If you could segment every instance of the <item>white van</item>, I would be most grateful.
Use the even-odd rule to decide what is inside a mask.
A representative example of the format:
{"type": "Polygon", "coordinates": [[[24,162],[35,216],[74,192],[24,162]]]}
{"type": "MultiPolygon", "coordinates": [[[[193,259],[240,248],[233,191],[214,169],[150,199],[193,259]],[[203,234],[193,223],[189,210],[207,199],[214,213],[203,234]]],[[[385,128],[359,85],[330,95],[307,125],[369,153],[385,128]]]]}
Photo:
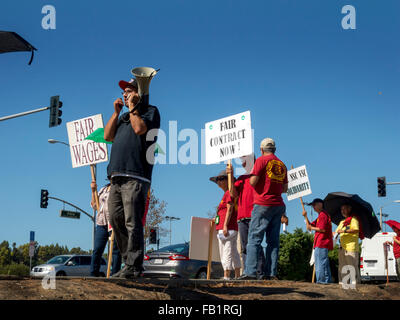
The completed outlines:
{"type": "MultiPolygon", "coordinates": [[[[383,244],[388,241],[393,243],[393,238],[396,234],[393,232],[380,232],[370,239],[365,238],[362,242],[360,260],[360,269],[361,279],[363,282],[374,281],[386,281],[387,277],[387,272],[385,268],[385,260],[383,244]]],[[[393,250],[393,246],[389,246],[388,257],[388,269],[389,281],[393,280],[397,280],[395,261],[393,250]]]]}

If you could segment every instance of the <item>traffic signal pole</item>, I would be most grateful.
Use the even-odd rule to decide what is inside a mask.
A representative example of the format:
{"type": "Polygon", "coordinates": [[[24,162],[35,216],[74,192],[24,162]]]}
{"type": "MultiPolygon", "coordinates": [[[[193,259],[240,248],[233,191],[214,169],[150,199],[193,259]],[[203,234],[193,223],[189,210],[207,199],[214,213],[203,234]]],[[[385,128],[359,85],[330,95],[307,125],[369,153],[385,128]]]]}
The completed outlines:
{"type": "Polygon", "coordinates": [[[48,110],[50,110],[49,127],[54,127],[60,125],[62,121],[60,117],[62,115],[62,111],[59,109],[62,107],[63,103],[59,100],[59,96],[52,96],[50,99],[50,106],[36,109],[24,112],[11,115],[3,117],[0,118],[0,121],[3,121],[19,117],[48,110]]]}
{"type": "Polygon", "coordinates": [[[45,108],[41,108],[33,110],[20,113],[4,117],[0,118],[0,121],[3,121],[19,117],[35,113],[43,111],[50,109],[50,107],[43,107],[45,108]]]}
{"type": "Polygon", "coordinates": [[[60,201],[71,206],[80,211],[86,215],[91,219],[93,223],[95,222],[95,218],[88,213],[82,209],[64,200],[57,198],[49,196],[47,197],[50,199],[52,199],[60,201]]]}

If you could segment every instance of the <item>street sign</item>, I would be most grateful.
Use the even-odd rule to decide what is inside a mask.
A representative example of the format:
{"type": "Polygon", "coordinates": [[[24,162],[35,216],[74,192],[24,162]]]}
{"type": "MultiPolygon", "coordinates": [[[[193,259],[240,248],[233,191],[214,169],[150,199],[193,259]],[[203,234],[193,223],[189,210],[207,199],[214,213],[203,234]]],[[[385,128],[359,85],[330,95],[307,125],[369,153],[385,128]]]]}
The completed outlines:
{"type": "Polygon", "coordinates": [[[34,242],[35,240],[35,232],[34,231],[30,231],[30,242],[34,242]]]}
{"type": "Polygon", "coordinates": [[[101,113],[89,117],[72,121],[67,123],[67,129],[72,163],[72,167],[75,168],[83,166],[93,165],[99,163],[108,161],[107,145],[104,143],[98,143],[91,140],[86,140],[84,139],[96,130],[104,127],[101,113]]]}
{"type": "Polygon", "coordinates": [[[80,219],[80,212],[64,210],[60,210],[60,217],[71,218],[76,219],[80,219]]]}
{"type": "Polygon", "coordinates": [[[32,258],[34,256],[35,248],[34,242],[30,242],[29,251],[29,257],[32,258]]]}
{"type": "Polygon", "coordinates": [[[253,136],[251,126],[250,110],[242,113],[234,115],[210,122],[205,124],[205,138],[206,164],[218,163],[222,161],[229,160],[252,154],[253,152],[253,136]]]}

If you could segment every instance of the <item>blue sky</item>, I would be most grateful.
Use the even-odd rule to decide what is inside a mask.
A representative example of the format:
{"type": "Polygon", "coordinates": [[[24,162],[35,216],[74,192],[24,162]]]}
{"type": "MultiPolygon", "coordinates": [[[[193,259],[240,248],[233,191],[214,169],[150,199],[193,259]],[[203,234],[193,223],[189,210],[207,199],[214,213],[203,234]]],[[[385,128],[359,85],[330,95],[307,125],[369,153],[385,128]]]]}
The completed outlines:
{"type": "MultiPolygon", "coordinates": [[[[114,100],[121,95],[118,80],[131,78],[130,69],[139,66],[150,66],[162,69],[151,83],[150,100],[161,112],[161,128],[168,134],[169,121],[177,121],[179,130],[190,127],[199,133],[205,123],[247,110],[251,110],[256,151],[262,138],[273,137],[277,145],[277,155],[289,166],[307,166],[313,194],[303,199],[310,202],[313,197],[325,197],[328,192],[341,191],[358,194],[371,203],[377,212],[383,204],[391,219],[400,220],[400,205],[390,203],[400,198],[400,186],[387,186],[387,198],[378,198],[376,178],[385,175],[388,181],[400,181],[399,164],[399,99],[400,45],[398,39],[400,4],[396,1],[246,1],[84,1],[17,1],[3,0],[0,5],[0,30],[15,31],[38,48],[32,65],[28,67],[29,53],[10,53],[0,55],[0,117],[48,105],[50,96],[59,94],[64,104],[61,127],[48,128],[48,111],[0,123],[0,134],[2,138],[0,165],[3,170],[0,209],[1,227],[0,238],[20,245],[29,241],[29,231],[34,230],[39,244],[57,243],[87,249],[92,247],[92,226],[88,218],[82,215],[80,220],[59,218],[61,203],[50,200],[48,209],[39,208],[40,189],[48,189],[51,196],[62,198],[90,212],[90,168],[86,167],[73,169],[68,148],[62,144],[50,145],[46,140],[50,138],[67,141],[66,122],[101,113],[105,123],[112,114],[114,100]],[[56,7],[56,30],[45,30],[41,27],[42,7],[48,3],[56,7]],[[343,30],[341,8],[348,3],[356,8],[356,30],[343,30]]],[[[223,192],[207,179],[223,169],[223,165],[177,165],[156,165],[153,174],[153,188],[157,197],[168,202],[167,214],[182,218],[173,224],[172,242],[181,242],[190,238],[190,216],[205,217],[219,202],[223,192]]],[[[304,226],[299,200],[288,202],[284,196],[290,223],[288,231],[304,226]]],[[[98,166],[98,184],[105,182],[107,166],[104,162],[98,166]]],[[[161,245],[170,243],[168,237],[162,240],[161,245]]],[[[178,141],[178,148],[186,143],[178,141]]]]}

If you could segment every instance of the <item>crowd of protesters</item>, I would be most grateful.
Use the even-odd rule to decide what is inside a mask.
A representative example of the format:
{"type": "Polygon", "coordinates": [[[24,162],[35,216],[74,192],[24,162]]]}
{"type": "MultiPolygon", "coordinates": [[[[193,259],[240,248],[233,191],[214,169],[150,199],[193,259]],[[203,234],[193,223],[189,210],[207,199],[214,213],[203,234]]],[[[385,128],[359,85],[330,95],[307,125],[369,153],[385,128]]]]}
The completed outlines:
{"type": "MultiPolygon", "coordinates": [[[[93,196],[91,204],[98,212],[95,243],[91,269],[92,276],[99,276],[100,259],[109,236],[109,224],[115,232],[115,241],[112,272],[114,277],[125,278],[137,278],[143,273],[144,237],[143,230],[149,191],[151,181],[153,165],[144,157],[150,145],[143,137],[149,130],[160,128],[160,116],[157,108],[142,101],[138,94],[138,85],[134,79],[129,82],[120,81],[119,85],[123,92],[124,101],[118,97],[113,104],[114,112],[105,128],[104,139],[113,142],[107,173],[110,183],[99,191],[99,209],[94,198],[97,186],[93,180],[91,187],[93,196]],[[124,104],[130,110],[120,116],[124,104]],[[126,265],[121,270],[121,257],[126,265]]],[[[264,279],[277,279],[277,268],[279,253],[281,223],[288,225],[285,205],[281,195],[288,190],[287,166],[276,156],[276,145],[274,139],[266,138],[260,144],[261,157],[257,158],[253,155],[240,158],[247,173],[234,179],[232,166],[228,164],[225,170],[210,179],[223,190],[223,196],[214,219],[216,227],[220,254],[225,280],[231,279],[233,270],[235,279],[249,280],[264,279]],[[237,246],[238,235],[240,239],[240,255],[237,246]],[[264,252],[262,244],[265,237],[266,247],[264,252]],[[245,271],[240,275],[241,268],[245,271]]],[[[319,215],[313,223],[308,220],[307,211],[303,211],[307,229],[315,232],[313,248],[315,264],[316,283],[326,284],[332,281],[328,252],[333,249],[332,219],[325,209],[323,199],[316,198],[310,204],[319,215]]],[[[341,205],[342,220],[334,233],[340,236],[339,261],[339,283],[343,281],[341,270],[345,266],[355,267],[355,283],[360,283],[359,260],[359,239],[363,238],[362,227],[358,218],[352,211],[351,203],[341,205]]],[[[396,262],[397,273],[400,274],[400,228],[392,227],[397,235],[387,245],[393,245],[396,262]]]]}
{"type": "MultiPolygon", "coordinates": [[[[229,279],[231,271],[235,271],[235,279],[245,280],[268,279],[277,279],[277,267],[279,252],[280,224],[288,224],[285,207],[282,197],[282,193],[286,193],[288,188],[287,167],[275,154],[276,150],[275,140],[266,137],[260,144],[261,156],[256,159],[254,155],[240,158],[247,173],[234,179],[232,166],[228,164],[225,170],[209,179],[217,184],[225,192],[217,211],[215,221],[219,244],[221,261],[224,271],[224,279],[229,279]],[[244,272],[239,276],[238,266],[239,262],[236,242],[238,233],[240,237],[240,255],[244,272]],[[265,253],[261,244],[265,237],[266,243],[265,253]],[[229,189],[228,178],[233,182],[229,189]]],[[[312,222],[308,221],[307,212],[303,210],[307,230],[315,232],[313,247],[316,283],[327,284],[332,282],[332,278],[328,254],[333,248],[334,241],[339,235],[340,243],[338,256],[339,264],[338,280],[341,285],[343,277],[342,271],[346,273],[345,267],[354,268],[355,278],[351,282],[358,285],[361,281],[359,263],[360,256],[359,239],[363,239],[363,233],[359,219],[353,211],[351,203],[345,203],[340,207],[343,218],[333,234],[332,229],[332,219],[325,209],[323,199],[316,198],[309,205],[318,213],[318,217],[312,222]]],[[[393,246],[396,262],[397,275],[400,276],[400,229],[392,228],[397,234],[389,244],[393,246]]]]}

